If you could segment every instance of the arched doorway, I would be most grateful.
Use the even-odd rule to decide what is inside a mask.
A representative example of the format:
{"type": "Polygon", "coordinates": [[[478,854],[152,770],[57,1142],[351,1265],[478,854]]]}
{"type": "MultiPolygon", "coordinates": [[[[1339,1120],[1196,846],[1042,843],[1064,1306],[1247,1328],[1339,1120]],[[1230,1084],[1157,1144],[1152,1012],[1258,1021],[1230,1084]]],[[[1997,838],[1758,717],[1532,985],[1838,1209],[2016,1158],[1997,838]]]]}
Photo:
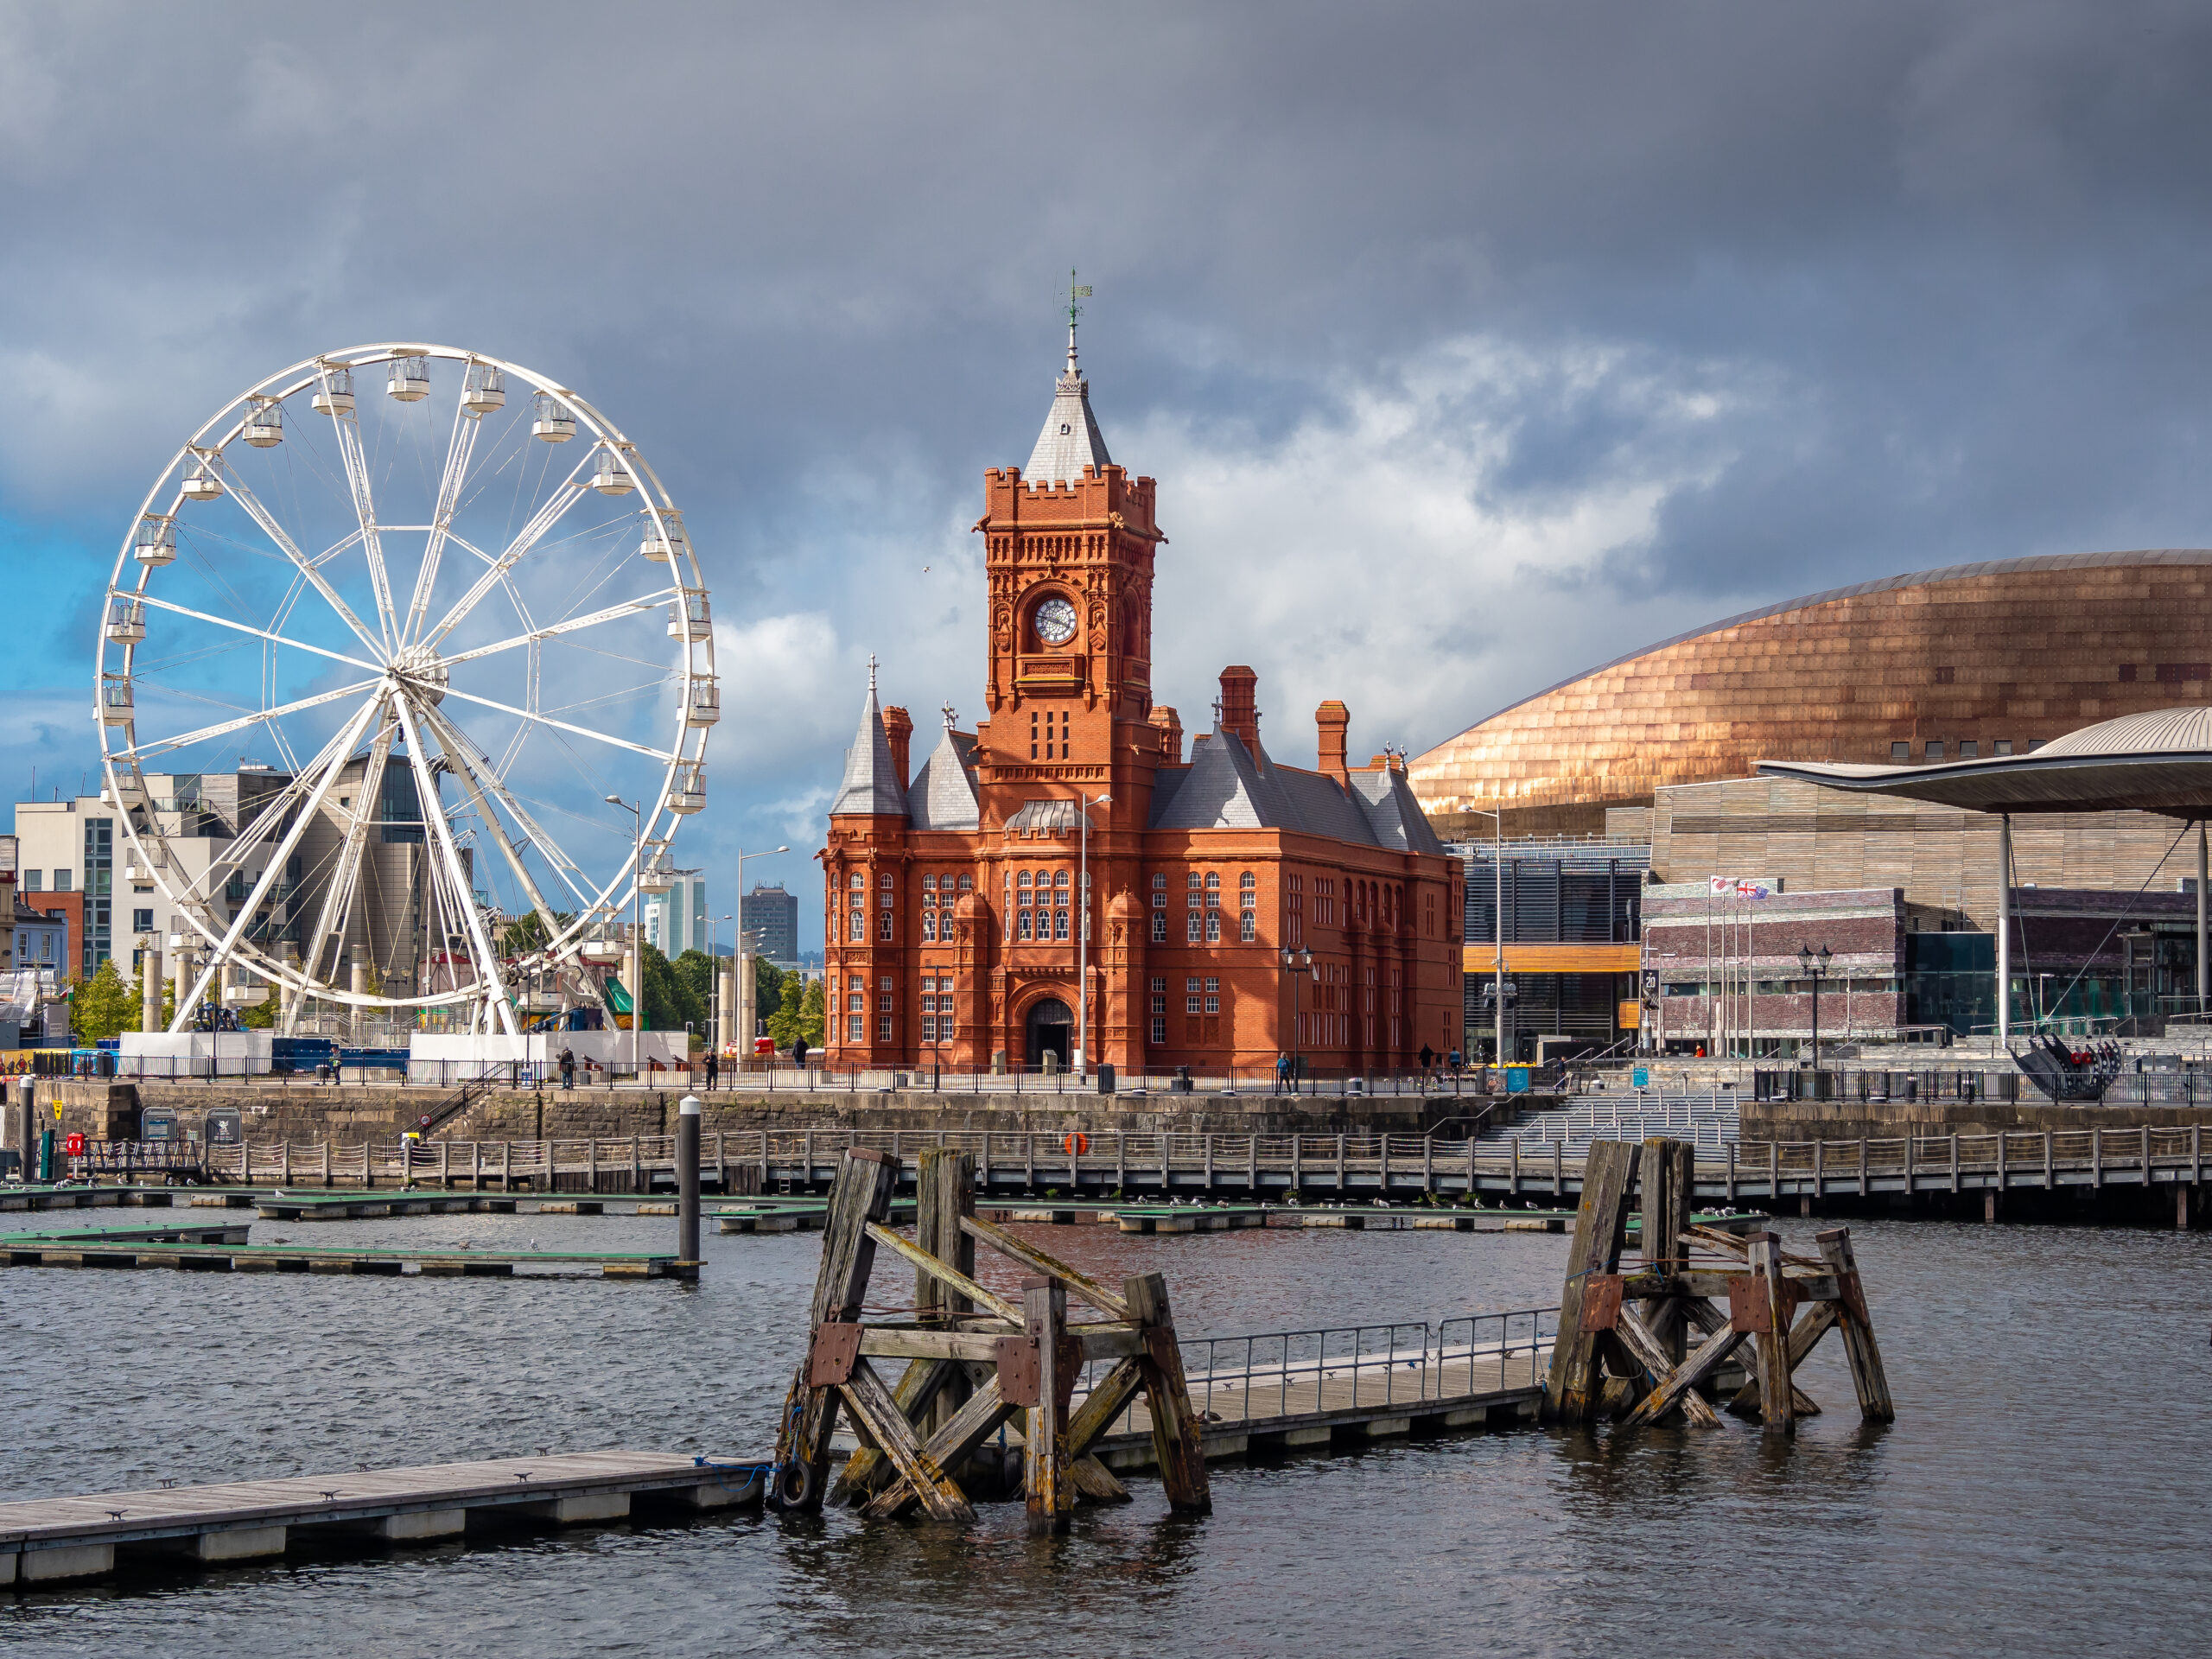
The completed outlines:
{"type": "Polygon", "coordinates": [[[1056,997],[1046,997],[1035,1003],[1028,1011],[1026,1020],[1027,1064],[1041,1068],[1046,1052],[1054,1053],[1063,1070],[1069,1065],[1072,1052],[1074,1016],[1065,1003],[1056,997]]]}

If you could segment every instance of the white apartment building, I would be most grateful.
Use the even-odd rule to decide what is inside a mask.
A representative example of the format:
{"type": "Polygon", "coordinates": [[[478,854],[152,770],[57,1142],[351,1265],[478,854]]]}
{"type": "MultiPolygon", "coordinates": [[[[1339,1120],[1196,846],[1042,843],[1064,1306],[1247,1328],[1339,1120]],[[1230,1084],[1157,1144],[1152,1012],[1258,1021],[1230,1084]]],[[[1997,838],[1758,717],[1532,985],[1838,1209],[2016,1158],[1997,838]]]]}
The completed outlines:
{"type": "Polygon", "coordinates": [[[706,882],[700,872],[677,873],[669,892],[645,895],[643,904],[643,920],[646,939],[671,960],[692,949],[712,955],[706,882]]]}

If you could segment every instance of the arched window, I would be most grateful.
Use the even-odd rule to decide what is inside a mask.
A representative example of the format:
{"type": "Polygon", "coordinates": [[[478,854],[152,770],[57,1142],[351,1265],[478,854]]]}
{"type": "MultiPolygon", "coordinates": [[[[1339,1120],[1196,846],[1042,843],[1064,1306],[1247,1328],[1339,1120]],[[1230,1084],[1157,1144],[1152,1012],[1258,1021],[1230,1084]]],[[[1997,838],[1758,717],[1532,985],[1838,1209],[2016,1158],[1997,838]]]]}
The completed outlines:
{"type": "Polygon", "coordinates": [[[1205,878],[1205,887],[1210,891],[1218,891],[1221,886],[1220,877],[1218,872],[1209,872],[1205,878]]]}
{"type": "Polygon", "coordinates": [[[1064,868],[1056,873],[1053,878],[1053,886],[1058,889],[1067,889],[1071,886],[1070,872],[1064,868]]]}
{"type": "Polygon", "coordinates": [[[922,888],[925,893],[933,893],[937,889],[937,877],[933,874],[925,874],[922,879],[922,888]]]}
{"type": "Polygon", "coordinates": [[[1240,941],[1253,944],[1256,939],[1256,880],[1253,872],[1244,872],[1240,876],[1240,941]]]}
{"type": "Polygon", "coordinates": [[[1168,887],[1168,880],[1165,872],[1154,874],[1152,878],[1152,887],[1156,892],[1163,892],[1168,887]]]}
{"type": "Polygon", "coordinates": [[[854,892],[863,892],[866,887],[866,880],[864,873],[855,869],[851,874],[849,885],[854,892]]]}
{"type": "Polygon", "coordinates": [[[1033,883],[1033,875],[1031,872],[1026,869],[1020,872],[1017,879],[1017,886],[1021,888],[1029,888],[1033,883]]]}

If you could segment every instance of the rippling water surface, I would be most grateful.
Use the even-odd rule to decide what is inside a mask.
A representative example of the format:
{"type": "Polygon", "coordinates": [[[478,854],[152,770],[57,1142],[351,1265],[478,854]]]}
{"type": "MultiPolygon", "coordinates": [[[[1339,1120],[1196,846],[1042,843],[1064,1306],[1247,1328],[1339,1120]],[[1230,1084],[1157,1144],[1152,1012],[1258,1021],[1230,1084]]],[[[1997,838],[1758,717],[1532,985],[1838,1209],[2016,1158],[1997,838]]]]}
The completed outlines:
{"type": "MultiPolygon", "coordinates": [[[[1212,1517],[1178,1521],[1144,1478],[1128,1507],[1079,1510],[1071,1537],[1031,1542],[1019,1505],[988,1505],[974,1529],[750,1516],[306,1560],[0,1599],[0,1643],[11,1654],[182,1655],[895,1653],[902,1656],[1374,1654],[2113,1653],[2202,1651],[2212,1604],[2207,1455],[2198,1415],[2212,1398],[2212,1235],[1864,1222],[1853,1227],[1901,1418],[1887,1430],[1862,1428],[1833,1338],[1800,1380],[1828,1409],[1778,1448],[1732,1418],[1720,1431],[1568,1433],[1523,1429],[1215,1469],[1212,1517]]],[[[710,1237],[701,1285],[0,1271],[0,1497],[620,1446],[751,1455],[765,1450],[798,1341],[819,1236],[710,1237]]],[[[1103,1275],[1164,1270],[1186,1336],[1504,1309],[1555,1300],[1566,1244],[1558,1236],[1270,1232],[1143,1239],[1100,1228],[1038,1230],[1051,1249],[1103,1275]]],[[[396,1238],[596,1249],[668,1248],[672,1221],[520,1216],[255,1226],[255,1239],[369,1243],[396,1238]]]]}

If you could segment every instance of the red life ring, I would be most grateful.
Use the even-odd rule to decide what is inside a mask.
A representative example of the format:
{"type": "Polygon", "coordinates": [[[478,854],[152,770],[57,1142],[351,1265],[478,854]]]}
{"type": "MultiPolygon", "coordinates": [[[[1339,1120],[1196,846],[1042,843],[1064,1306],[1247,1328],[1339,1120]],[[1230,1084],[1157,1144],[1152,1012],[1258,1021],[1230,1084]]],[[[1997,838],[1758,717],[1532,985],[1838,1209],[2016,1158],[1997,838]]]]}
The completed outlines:
{"type": "Polygon", "coordinates": [[[1072,1156],[1079,1156],[1087,1154],[1090,1145],[1088,1136],[1080,1132],[1075,1132],[1068,1135],[1064,1141],[1064,1151],[1072,1156]]]}

